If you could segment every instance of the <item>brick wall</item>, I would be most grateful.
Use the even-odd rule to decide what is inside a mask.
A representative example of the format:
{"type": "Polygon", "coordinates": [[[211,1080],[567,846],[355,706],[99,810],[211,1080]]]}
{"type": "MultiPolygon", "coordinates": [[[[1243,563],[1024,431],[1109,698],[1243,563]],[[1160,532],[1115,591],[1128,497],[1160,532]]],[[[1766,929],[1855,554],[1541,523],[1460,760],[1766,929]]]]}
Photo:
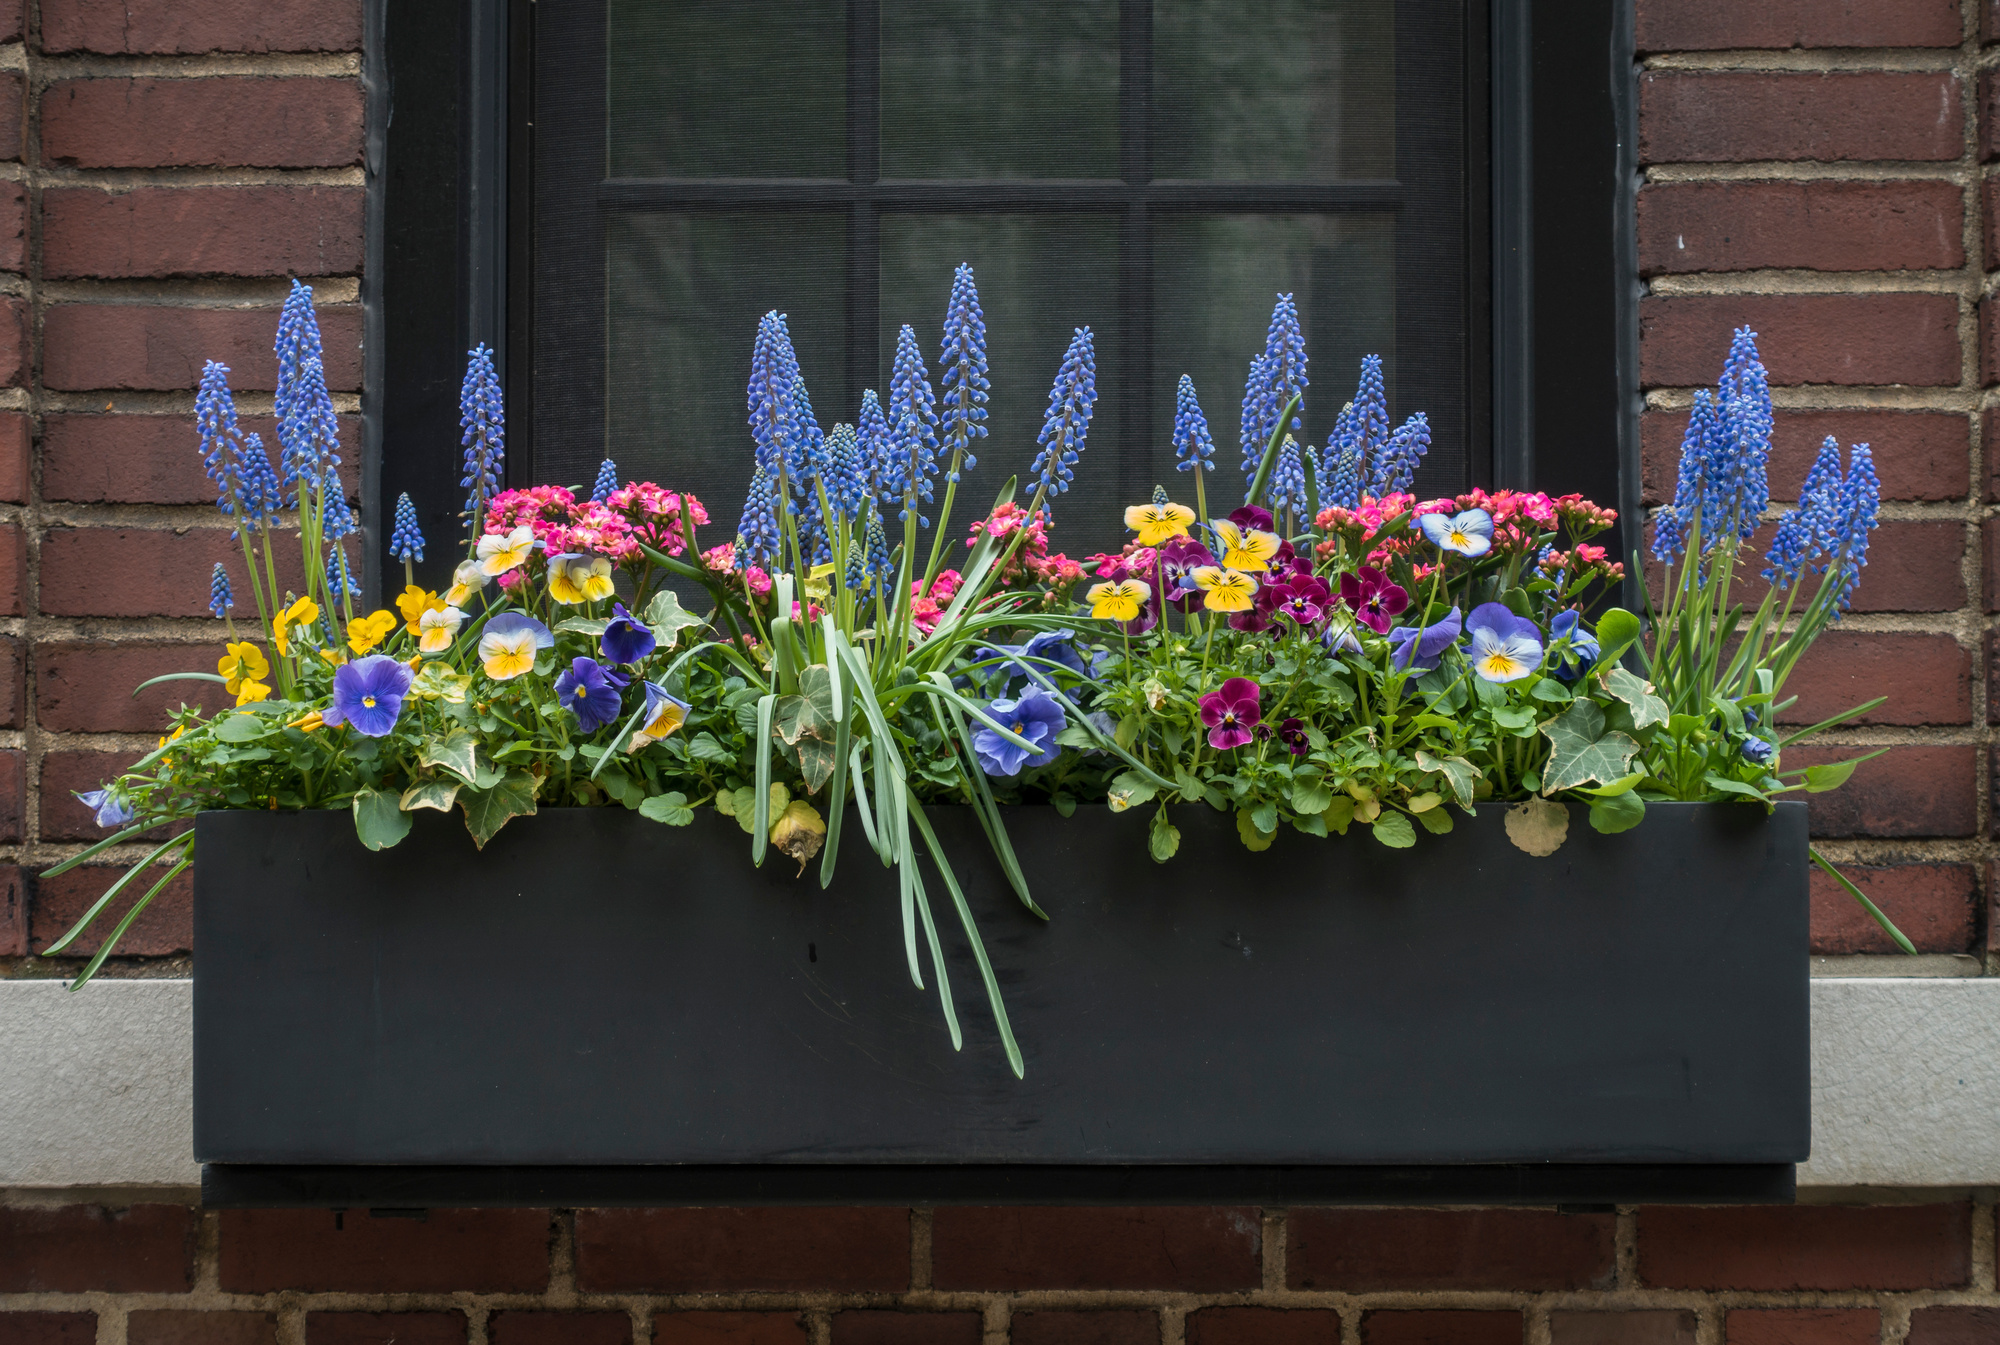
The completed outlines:
{"type": "MultiPolygon", "coordinates": [[[[55,1203],[0,1196],[0,1345],[303,1342],[953,1342],[1445,1345],[1959,1345],[2000,1340],[1991,1201],[1768,1210],[1470,1211],[1095,1210],[433,1211],[418,1220],[329,1213],[203,1213],[180,1205],[55,1203]]],[[[37,882],[33,874],[98,833],[70,798],[146,747],[174,690],[127,696],[136,680],[212,660],[218,632],[201,614],[209,565],[230,552],[200,475],[187,415],[202,358],[232,363],[251,425],[269,437],[270,333],[290,274],[317,286],[338,407],[357,410],[361,228],[359,13],[352,0],[40,0],[0,0],[0,976],[61,971],[31,960],[108,882],[105,868],[37,882]]],[[[1795,484],[1823,434],[1874,443],[1889,504],[1856,612],[1797,679],[1805,718],[1887,690],[1894,699],[1817,758],[1889,746],[1845,791],[1813,800],[1815,830],[1944,971],[1984,971],[1996,854],[1987,767],[2000,699],[1988,691],[2000,601],[2000,459],[1986,460],[1988,384],[2000,383],[2000,310],[1986,301],[1988,269],[2000,270],[2000,204],[1985,165],[2000,152],[2000,97],[1978,29],[2000,34],[2000,0],[1640,0],[1644,432],[1649,496],[1667,484],[1691,388],[1714,378],[1731,325],[1760,330],[1780,410],[1774,482],[1795,484]]],[[[184,972],[191,933],[185,885],[136,925],[110,975],[184,972]]],[[[1822,954],[1878,954],[1887,945],[1842,896],[1815,888],[1813,943],[1822,954]]]]}

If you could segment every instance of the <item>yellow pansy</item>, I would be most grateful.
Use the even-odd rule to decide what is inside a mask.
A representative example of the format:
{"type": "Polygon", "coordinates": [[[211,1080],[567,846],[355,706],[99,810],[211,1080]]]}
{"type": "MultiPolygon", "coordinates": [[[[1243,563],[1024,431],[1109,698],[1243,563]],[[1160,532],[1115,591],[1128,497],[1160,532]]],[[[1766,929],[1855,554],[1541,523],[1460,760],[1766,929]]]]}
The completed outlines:
{"type": "Polygon", "coordinates": [[[580,554],[566,554],[550,558],[548,584],[551,599],[566,605],[578,605],[611,596],[614,591],[611,562],[607,558],[580,554]]]}
{"type": "Polygon", "coordinates": [[[645,694],[651,712],[646,723],[632,734],[627,748],[628,752],[635,752],[655,741],[663,740],[683,726],[689,710],[688,703],[672,696],[652,683],[645,683],[645,694]]]}
{"type": "Polygon", "coordinates": [[[244,683],[258,682],[269,674],[269,665],[262,651],[250,642],[227,643],[225,656],[218,660],[217,671],[225,680],[226,690],[233,695],[239,695],[244,683]]]}
{"type": "Polygon", "coordinates": [[[1276,555],[1282,543],[1278,534],[1261,530],[1245,528],[1227,520],[1218,520],[1212,525],[1223,550],[1222,566],[1229,569],[1261,574],[1267,570],[1269,561],[1276,555]]]}
{"type": "Polygon", "coordinates": [[[357,655],[365,654],[377,645],[394,630],[398,623],[396,615],[384,608],[364,617],[357,618],[347,624],[348,646],[357,655]]]}
{"type": "Polygon", "coordinates": [[[508,572],[524,564],[534,548],[534,534],[531,526],[521,525],[506,533],[490,533],[479,537],[476,550],[481,572],[488,576],[497,576],[508,572]]]}
{"type": "Polygon", "coordinates": [[[441,608],[446,605],[440,594],[423,589],[420,585],[410,584],[395,600],[395,605],[403,617],[407,633],[413,636],[420,634],[419,620],[425,611],[441,608]]]}
{"type": "Polygon", "coordinates": [[[1151,587],[1142,581],[1129,579],[1101,582],[1086,590],[1085,599],[1092,604],[1091,613],[1092,618],[1129,622],[1137,619],[1142,608],[1151,595],[1151,587]]]}
{"type": "Polygon", "coordinates": [[[251,680],[244,680],[237,693],[236,705],[240,706],[266,699],[272,692],[272,687],[267,684],[251,680]]]}
{"type": "Polygon", "coordinates": [[[419,648],[423,653],[432,654],[440,653],[450,648],[466,615],[461,609],[447,605],[422,613],[419,648]]]}
{"type": "Polygon", "coordinates": [[[289,607],[278,612],[273,619],[273,639],[280,656],[289,655],[289,628],[294,625],[306,625],[318,619],[319,611],[316,603],[310,598],[300,598],[289,607]]]}
{"type": "Polygon", "coordinates": [[[444,604],[461,607],[490,581],[488,577],[477,560],[468,560],[459,564],[454,571],[453,584],[444,596],[444,604]]]}
{"type": "Polygon", "coordinates": [[[176,727],[171,734],[160,738],[157,743],[157,747],[165,747],[171,742],[176,740],[186,732],[187,725],[183,724],[176,727]]]}
{"type": "Polygon", "coordinates": [[[1250,574],[1218,566],[1201,566],[1194,569],[1190,575],[1204,594],[1204,606],[1209,610],[1232,612],[1249,610],[1253,605],[1258,583],[1250,574]]]}
{"type": "Polygon", "coordinates": [[[481,634],[477,649],[486,675],[497,682],[509,680],[533,670],[538,649],[553,646],[553,635],[541,623],[521,613],[507,612],[489,620],[481,634]]]}
{"type": "Polygon", "coordinates": [[[1125,527],[1137,530],[1136,544],[1143,546],[1157,546],[1173,537],[1187,536],[1195,518],[1194,512],[1185,506],[1169,502],[1158,504],[1144,504],[1127,507],[1124,514],[1125,527]]]}
{"type": "Polygon", "coordinates": [[[313,711],[286,724],[286,728],[295,728],[309,732],[323,727],[323,719],[320,711],[313,711]]]}

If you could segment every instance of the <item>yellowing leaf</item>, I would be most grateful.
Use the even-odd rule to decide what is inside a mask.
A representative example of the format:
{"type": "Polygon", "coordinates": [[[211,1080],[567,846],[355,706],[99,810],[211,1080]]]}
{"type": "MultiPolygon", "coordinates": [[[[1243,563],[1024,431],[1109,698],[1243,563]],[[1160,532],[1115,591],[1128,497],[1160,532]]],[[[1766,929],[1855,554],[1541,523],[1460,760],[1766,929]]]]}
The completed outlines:
{"type": "Polygon", "coordinates": [[[1260,831],[1253,820],[1251,810],[1239,809],[1236,814],[1236,822],[1239,836],[1246,848],[1254,852],[1262,851],[1268,849],[1275,839],[1275,830],[1268,832],[1260,831]]]}
{"type": "Polygon", "coordinates": [[[1505,816],[1505,826],[1509,839],[1519,848],[1536,857],[1545,857],[1554,853],[1565,842],[1569,826],[1569,812],[1562,803],[1543,798],[1533,798],[1509,808],[1505,816]]]}

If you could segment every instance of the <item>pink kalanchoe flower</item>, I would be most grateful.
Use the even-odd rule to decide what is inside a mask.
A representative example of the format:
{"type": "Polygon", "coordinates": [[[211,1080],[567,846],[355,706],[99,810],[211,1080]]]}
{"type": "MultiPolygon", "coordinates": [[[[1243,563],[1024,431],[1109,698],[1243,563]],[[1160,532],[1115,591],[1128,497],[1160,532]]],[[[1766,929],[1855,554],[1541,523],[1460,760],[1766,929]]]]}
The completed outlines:
{"type": "Polygon", "coordinates": [[[1219,750],[1229,750],[1253,742],[1252,728],[1261,721],[1260,699],[1261,689],[1257,683],[1245,678],[1229,678],[1218,690],[1202,697],[1199,702],[1200,717],[1209,730],[1208,743],[1219,750]]]}
{"type": "Polygon", "coordinates": [[[1355,613],[1358,620],[1378,634],[1386,634],[1393,624],[1393,618],[1408,609],[1409,599],[1406,591],[1373,566],[1363,566],[1358,573],[1343,575],[1340,580],[1342,601],[1355,613]]]}

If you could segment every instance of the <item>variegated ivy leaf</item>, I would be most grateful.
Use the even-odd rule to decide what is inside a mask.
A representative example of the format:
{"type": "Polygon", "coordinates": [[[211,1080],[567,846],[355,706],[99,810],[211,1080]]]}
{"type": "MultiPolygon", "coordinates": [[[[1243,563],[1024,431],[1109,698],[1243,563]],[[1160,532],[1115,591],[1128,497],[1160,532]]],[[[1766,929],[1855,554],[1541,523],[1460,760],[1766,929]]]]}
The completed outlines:
{"type": "Polygon", "coordinates": [[[505,772],[490,788],[461,791],[459,799],[465,813],[467,827],[478,848],[482,848],[512,817],[534,815],[537,810],[536,797],[538,780],[525,769],[505,772]]]}
{"type": "Polygon", "coordinates": [[[554,626],[555,631],[561,633],[574,633],[596,638],[602,636],[609,623],[607,619],[582,617],[571,617],[554,626]]]}
{"type": "Polygon", "coordinates": [[[677,641],[680,631],[690,628],[699,628],[707,624],[707,619],[689,612],[682,607],[676,594],[672,590],[664,589],[655,595],[646,608],[642,620],[651,629],[661,648],[671,648],[677,641]]]}
{"type": "Polygon", "coordinates": [[[404,791],[398,803],[402,811],[409,812],[422,808],[449,811],[462,787],[461,783],[454,779],[440,779],[420,783],[404,791]]]}
{"type": "Polygon", "coordinates": [[[1638,742],[1621,731],[1604,732],[1605,719],[1602,709],[1590,700],[1575,701],[1563,714],[1540,726],[1551,745],[1551,755],[1542,775],[1542,793],[1549,794],[1591,782],[1608,784],[1628,774],[1632,757],[1641,749],[1638,742]]]}
{"type": "Polygon", "coordinates": [[[1420,770],[1443,774],[1455,800],[1462,809],[1470,810],[1473,805],[1474,791],[1482,773],[1468,760],[1457,756],[1439,758],[1420,749],[1414,754],[1420,770]]]}
{"type": "Polygon", "coordinates": [[[1614,667],[1607,675],[1605,683],[1607,692],[1630,707],[1635,729],[1641,730],[1667,722],[1670,714],[1666,703],[1655,694],[1652,685],[1623,667],[1614,667]]]}
{"type": "Polygon", "coordinates": [[[476,784],[479,775],[477,743],[471,734],[462,730],[454,730],[441,739],[425,739],[419,750],[419,764],[438,767],[451,772],[467,784],[476,784]]]}

